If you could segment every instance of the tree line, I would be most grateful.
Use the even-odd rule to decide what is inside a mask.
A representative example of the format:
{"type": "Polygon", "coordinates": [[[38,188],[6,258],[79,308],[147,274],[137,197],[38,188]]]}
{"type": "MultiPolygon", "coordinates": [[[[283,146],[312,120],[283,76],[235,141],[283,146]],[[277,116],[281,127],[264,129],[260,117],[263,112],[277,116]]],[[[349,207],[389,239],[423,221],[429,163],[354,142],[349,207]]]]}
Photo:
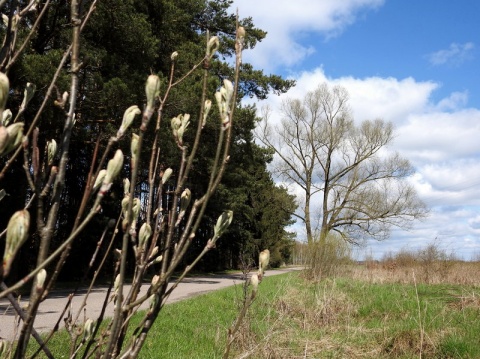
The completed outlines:
{"type": "MultiPolygon", "coordinates": [[[[107,0],[98,2],[81,34],[79,84],[70,158],[62,192],[61,205],[52,246],[62,243],[74,225],[92,162],[95,153],[100,153],[117,129],[125,108],[141,101],[145,76],[153,72],[161,78],[161,87],[167,86],[171,63],[170,56],[175,51],[179,54],[174,75],[187,73],[204,51],[204,37],[207,33],[219,37],[221,45],[209,65],[210,78],[207,86],[209,91],[216,91],[224,78],[232,77],[233,67],[220,60],[234,55],[235,15],[230,6],[232,1],[127,1],[107,0]]],[[[240,73],[236,125],[233,130],[232,151],[222,185],[212,199],[184,264],[197,255],[211,232],[211,225],[224,207],[232,207],[237,216],[225,240],[217,244],[217,249],[199,264],[201,269],[210,270],[237,268],[244,261],[248,261],[267,245],[272,251],[272,264],[277,265],[289,260],[292,237],[285,229],[295,206],[294,198],[283,188],[276,186],[266,168],[273,155],[254,143],[252,132],[257,121],[254,108],[240,106],[240,99],[246,95],[261,98],[286,92],[294,83],[275,75],[267,75],[244,62],[240,73]]],[[[71,27],[69,1],[34,2],[33,6],[21,1],[10,1],[3,5],[3,14],[13,14],[1,30],[4,38],[8,38],[8,26],[17,26],[15,44],[6,42],[2,48],[1,70],[7,73],[10,80],[9,108],[18,108],[23,100],[23,89],[27,83],[35,84],[37,90],[22,116],[26,127],[30,125],[42,102],[57,65],[68,46],[71,27]],[[22,42],[29,35],[28,44],[15,61],[11,61],[22,42]],[[20,23],[14,25],[16,10],[25,9],[20,23]],[[40,21],[31,36],[30,31],[40,16],[40,21]]],[[[97,223],[86,228],[75,243],[66,263],[66,279],[81,276],[85,269],[85,249],[95,243],[105,223],[114,218],[120,209],[117,202],[123,191],[120,185],[115,185],[102,207],[102,216],[94,219],[97,223]]],[[[39,120],[38,148],[45,149],[48,141],[60,137],[66,107],[62,96],[69,91],[69,72],[72,63],[67,59],[39,120]]],[[[24,159],[19,155],[2,177],[0,186],[8,195],[3,198],[0,209],[0,225],[4,229],[11,214],[23,207],[33,193],[23,174],[24,159]]],[[[198,80],[202,70],[201,66],[172,90],[163,109],[164,118],[172,118],[181,113],[190,113],[192,119],[197,117],[202,90],[198,80]]],[[[200,149],[198,165],[194,166],[189,179],[192,196],[202,192],[208,186],[209,160],[213,162],[217,128],[207,122],[204,130],[207,143],[200,149]]],[[[162,168],[172,168],[175,174],[178,157],[175,144],[167,134],[168,121],[163,121],[159,139],[162,149],[162,168]]],[[[39,249],[39,237],[34,231],[28,242],[21,250],[14,272],[20,277],[36,264],[31,252],[39,249]]],[[[247,31],[246,47],[252,48],[267,34],[254,26],[252,19],[246,18],[240,21],[247,31]]],[[[148,168],[141,167],[136,190],[143,194],[147,186],[148,168]]],[[[80,3],[80,12],[86,17],[89,1],[80,3]]],[[[171,187],[163,196],[170,197],[176,188],[171,187]]],[[[192,139],[192,133],[186,133],[186,142],[192,139]]],[[[0,159],[4,165],[8,158],[0,159]]],[[[152,137],[152,131],[145,134],[152,137]]]]}

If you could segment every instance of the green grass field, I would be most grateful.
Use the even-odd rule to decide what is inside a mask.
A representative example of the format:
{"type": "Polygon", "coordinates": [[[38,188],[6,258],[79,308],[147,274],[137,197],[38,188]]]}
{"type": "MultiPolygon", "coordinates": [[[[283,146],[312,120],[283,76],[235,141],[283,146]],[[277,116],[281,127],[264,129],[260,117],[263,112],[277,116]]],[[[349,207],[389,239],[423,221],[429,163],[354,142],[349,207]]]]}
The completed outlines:
{"type": "MultiPolygon", "coordinates": [[[[363,280],[351,275],[316,282],[303,279],[300,272],[277,276],[266,277],[259,287],[259,292],[237,334],[231,353],[230,358],[480,358],[480,286],[471,284],[433,284],[401,283],[397,281],[375,280],[367,276],[363,280]]],[[[153,328],[141,353],[140,358],[221,358],[225,347],[227,331],[234,321],[241,305],[243,296],[242,284],[229,288],[165,306],[153,328]]],[[[56,340],[52,350],[60,357],[68,357],[64,339],[56,340]]]]}

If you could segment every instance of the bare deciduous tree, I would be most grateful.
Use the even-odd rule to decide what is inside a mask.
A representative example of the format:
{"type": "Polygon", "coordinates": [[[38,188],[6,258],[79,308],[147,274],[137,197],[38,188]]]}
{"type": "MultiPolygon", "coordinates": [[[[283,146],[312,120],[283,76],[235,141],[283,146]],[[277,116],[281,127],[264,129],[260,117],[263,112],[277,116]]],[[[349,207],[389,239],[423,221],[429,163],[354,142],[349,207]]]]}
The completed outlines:
{"type": "Polygon", "coordinates": [[[365,121],[358,125],[354,123],[348,103],[348,94],[345,88],[338,86],[331,88],[326,84],[322,84],[315,91],[307,93],[304,99],[288,99],[283,102],[281,109],[283,117],[280,125],[271,125],[267,110],[257,134],[262,143],[274,150],[277,156],[275,171],[282,179],[299,187],[305,195],[302,214],[298,216],[305,224],[308,243],[318,242],[323,243],[332,231],[339,233],[349,243],[357,243],[364,238],[386,239],[392,227],[408,227],[413,220],[421,218],[426,215],[427,209],[412,186],[405,180],[414,172],[411,163],[396,153],[391,154],[383,150],[393,141],[394,133],[392,124],[381,120],[365,121]],[[312,205],[319,196],[321,205],[319,213],[312,213],[312,205]],[[313,217],[318,214],[319,231],[316,233],[313,217]]]}

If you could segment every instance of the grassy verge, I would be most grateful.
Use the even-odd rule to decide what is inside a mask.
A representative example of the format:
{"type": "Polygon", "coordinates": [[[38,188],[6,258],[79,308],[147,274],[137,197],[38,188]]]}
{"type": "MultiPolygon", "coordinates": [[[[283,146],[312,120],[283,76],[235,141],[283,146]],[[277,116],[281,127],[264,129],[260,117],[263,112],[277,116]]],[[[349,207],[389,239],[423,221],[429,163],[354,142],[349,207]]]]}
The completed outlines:
{"type": "MultiPolygon", "coordinates": [[[[480,287],[473,285],[397,283],[353,279],[349,277],[324,280],[320,282],[305,281],[298,272],[266,278],[259,287],[259,293],[238,333],[231,357],[238,358],[432,358],[480,358],[480,287]]],[[[225,345],[227,329],[235,319],[243,298],[242,285],[228,288],[169,305],[164,308],[141,353],[140,358],[221,358],[225,345]]],[[[53,349],[58,355],[62,350],[61,343],[53,349]]]]}

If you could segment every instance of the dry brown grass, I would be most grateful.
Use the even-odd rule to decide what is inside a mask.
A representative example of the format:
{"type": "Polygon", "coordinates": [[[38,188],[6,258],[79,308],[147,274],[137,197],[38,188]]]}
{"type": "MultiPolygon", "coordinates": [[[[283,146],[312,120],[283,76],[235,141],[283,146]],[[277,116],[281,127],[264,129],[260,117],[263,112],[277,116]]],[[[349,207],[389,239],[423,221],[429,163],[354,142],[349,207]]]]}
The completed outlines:
{"type": "Polygon", "coordinates": [[[345,267],[342,275],[347,275],[353,279],[365,281],[372,283],[392,283],[413,284],[413,273],[418,283],[439,284],[480,285],[480,262],[445,261],[428,263],[428,265],[416,262],[406,264],[390,261],[384,262],[366,262],[365,265],[353,265],[345,267]]]}
{"type": "Polygon", "coordinates": [[[381,262],[374,261],[363,264],[348,264],[336,269],[338,279],[311,280],[309,276],[299,276],[294,284],[285,283],[287,290],[272,302],[267,316],[263,319],[271,323],[269,330],[262,338],[251,333],[253,320],[243,328],[245,333],[236,358],[261,358],[280,359],[313,358],[470,358],[467,354],[458,354],[455,339],[451,345],[451,338],[457,338],[463,344],[462,329],[472,319],[461,313],[480,312],[480,298],[478,291],[480,284],[480,263],[451,260],[422,261],[404,256],[397,261],[391,258],[381,262]],[[381,295],[387,308],[375,307],[369,315],[360,314],[376,297],[367,299],[363,293],[368,289],[370,297],[372,285],[385,285],[381,295]],[[423,289],[420,297],[415,287],[421,284],[423,289]],[[458,321],[463,322],[459,327],[450,325],[458,321]],[[452,312],[460,313],[458,317],[450,317],[452,312]],[[399,312],[394,311],[396,307],[406,308],[399,312]],[[389,290],[396,293],[389,298],[389,290]],[[380,324],[371,324],[377,320],[380,324]],[[452,292],[447,285],[452,285],[452,292]]]}
{"type": "Polygon", "coordinates": [[[421,340],[419,335],[418,330],[405,330],[395,334],[383,343],[382,348],[382,354],[383,354],[391,358],[396,358],[414,355],[423,358],[431,358],[435,357],[436,349],[436,343],[431,340],[421,340]]]}

